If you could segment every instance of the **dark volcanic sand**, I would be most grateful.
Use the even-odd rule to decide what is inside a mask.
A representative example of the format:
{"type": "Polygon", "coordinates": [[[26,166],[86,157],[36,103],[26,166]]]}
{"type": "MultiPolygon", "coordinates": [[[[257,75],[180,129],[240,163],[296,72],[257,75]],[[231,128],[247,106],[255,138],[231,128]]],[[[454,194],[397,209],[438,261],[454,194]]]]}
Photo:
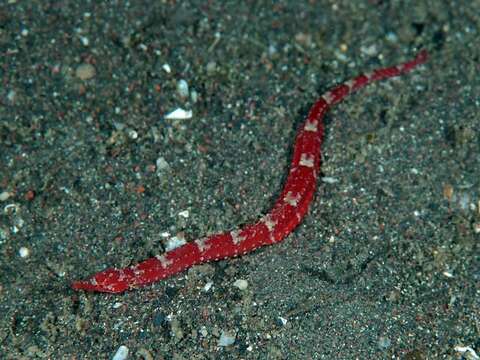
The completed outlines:
{"type": "Polygon", "coordinates": [[[470,346],[480,354],[479,248],[480,234],[480,104],[479,49],[480,7],[479,1],[281,1],[138,1],[126,2],[9,0],[0,5],[0,243],[0,355],[6,359],[110,359],[121,345],[127,346],[133,359],[458,359],[457,346],[470,346]],[[366,71],[408,60],[422,47],[433,55],[427,65],[406,76],[368,87],[337,106],[327,116],[327,134],[323,149],[322,181],[306,220],[282,243],[236,259],[199,266],[165,281],[120,295],[78,293],[69,289],[70,282],[111,266],[125,266],[161,252],[165,244],[164,233],[190,240],[255,220],[272,205],[286,177],[296,128],[316,98],[331,86],[366,71]],[[192,119],[166,120],[164,115],[179,107],[193,110],[192,119]],[[176,89],[181,78],[188,82],[191,97],[183,98],[176,89]],[[233,284],[246,279],[248,287],[242,291],[233,284]]]}

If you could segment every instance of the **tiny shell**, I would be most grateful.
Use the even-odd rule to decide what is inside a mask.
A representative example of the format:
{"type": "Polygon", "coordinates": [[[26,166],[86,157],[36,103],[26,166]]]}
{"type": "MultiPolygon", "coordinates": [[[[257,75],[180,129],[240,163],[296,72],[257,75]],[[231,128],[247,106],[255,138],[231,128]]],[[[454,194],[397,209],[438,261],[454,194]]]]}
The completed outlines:
{"type": "Polygon", "coordinates": [[[188,119],[192,118],[192,114],[193,115],[191,110],[185,110],[181,108],[178,108],[173,111],[165,115],[165,119],[188,119]]]}
{"type": "Polygon", "coordinates": [[[8,192],[9,191],[5,191],[0,193],[0,201],[6,201],[10,196],[11,198],[12,193],[8,192]]]}
{"type": "Polygon", "coordinates": [[[182,79],[177,82],[177,92],[181,98],[187,98],[189,95],[189,86],[186,80],[182,79]]]}
{"type": "Polygon", "coordinates": [[[226,332],[222,332],[219,340],[218,341],[218,346],[223,347],[229,346],[235,343],[235,335],[231,335],[230,333],[226,332]]]}
{"type": "Polygon", "coordinates": [[[121,345],[118,349],[114,356],[113,356],[112,360],[124,360],[128,358],[129,350],[125,345],[121,345]]]}
{"type": "Polygon", "coordinates": [[[30,250],[26,247],[22,247],[19,249],[19,253],[20,257],[25,258],[29,256],[30,254],[30,250]]]}
{"type": "Polygon", "coordinates": [[[162,67],[165,72],[170,73],[171,73],[171,68],[169,64],[165,63],[162,67]]]}
{"type": "Polygon", "coordinates": [[[242,279],[238,279],[233,283],[233,287],[234,286],[241,290],[246,290],[248,286],[248,282],[246,280],[242,279]]]}
{"type": "Polygon", "coordinates": [[[186,244],[186,242],[185,238],[180,235],[181,236],[175,236],[165,241],[165,251],[167,252],[186,244]]]}
{"type": "Polygon", "coordinates": [[[179,211],[178,216],[180,216],[186,218],[190,217],[189,216],[189,212],[188,210],[184,210],[180,212],[179,211]]]}
{"type": "Polygon", "coordinates": [[[89,80],[95,77],[96,73],[96,70],[94,66],[90,64],[86,63],[82,64],[81,64],[76,68],[75,73],[76,77],[80,79],[81,80],[89,80]]]}

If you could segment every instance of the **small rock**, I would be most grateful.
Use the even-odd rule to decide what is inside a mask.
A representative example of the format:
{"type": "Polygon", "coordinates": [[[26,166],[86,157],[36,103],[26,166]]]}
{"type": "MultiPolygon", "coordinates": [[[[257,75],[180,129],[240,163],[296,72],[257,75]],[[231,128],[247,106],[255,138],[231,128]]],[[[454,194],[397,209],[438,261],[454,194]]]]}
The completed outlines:
{"type": "Polygon", "coordinates": [[[217,64],[216,66],[216,62],[212,61],[211,61],[209,62],[208,62],[206,66],[206,70],[209,75],[213,74],[216,70],[217,64]]]}
{"type": "Polygon", "coordinates": [[[174,120],[178,119],[179,120],[184,119],[188,119],[192,118],[193,114],[191,110],[185,110],[181,108],[178,108],[165,115],[165,119],[170,119],[174,120]]]}
{"type": "Polygon", "coordinates": [[[0,201],[2,201],[2,202],[7,200],[12,194],[12,193],[5,191],[0,193],[0,201]]]}
{"type": "Polygon", "coordinates": [[[118,349],[114,356],[113,356],[112,360],[125,360],[128,358],[129,350],[127,346],[121,345],[118,349]]]}
{"type": "Polygon", "coordinates": [[[133,129],[129,129],[128,131],[127,129],[127,134],[130,139],[135,140],[138,138],[138,133],[137,131],[133,129]]]}
{"type": "Polygon", "coordinates": [[[175,319],[174,318],[171,322],[171,330],[173,337],[177,340],[175,341],[179,341],[183,338],[184,334],[183,330],[179,321],[175,319]]]}
{"type": "Polygon", "coordinates": [[[187,81],[183,79],[182,79],[177,82],[177,92],[181,98],[187,98],[189,95],[189,87],[187,81]]]}
{"type": "Polygon", "coordinates": [[[82,80],[87,80],[91,79],[96,76],[96,71],[93,65],[89,64],[82,64],[77,67],[77,68],[75,72],[76,77],[82,80]]]}
{"type": "Polygon", "coordinates": [[[191,101],[194,103],[196,103],[198,100],[198,94],[196,90],[194,89],[193,88],[190,92],[191,101]]]}
{"type": "Polygon", "coordinates": [[[166,253],[167,252],[186,244],[186,240],[183,234],[179,233],[177,235],[165,240],[164,243],[166,253]]]}
{"type": "Polygon", "coordinates": [[[208,292],[211,288],[213,286],[213,282],[211,281],[208,282],[204,285],[203,290],[204,292],[208,292]]]}
{"type": "Polygon", "coordinates": [[[162,69],[167,73],[171,73],[172,70],[171,69],[170,65],[166,63],[162,65],[162,69]]]}
{"type": "Polygon", "coordinates": [[[170,167],[169,163],[163,157],[159,157],[158,159],[157,157],[156,163],[157,171],[162,172],[160,171],[166,170],[170,167]]]}
{"type": "Polygon", "coordinates": [[[225,347],[234,344],[235,340],[235,336],[230,334],[226,332],[222,332],[220,337],[218,341],[218,346],[225,347]]]}
{"type": "Polygon", "coordinates": [[[248,282],[247,281],[242,279],[238,279],[233,283],[233,287],[234,286],[243,291],[244,290],[246,290],[248,286],[248,282]]]}
{"type": "Polygon", "coordinates": [[[19,250],[19,254],[21,258],[26,258],[30,255],[30,251],[29,248],[25,247],[21,247],[19,250]]]}
{"type": "Polygon", "coordinates": [[[184,211],[180,211],[178,214],[178,216],[180,216],[184,218],[189,218],[189,210],[182,210],[184,211]]]}

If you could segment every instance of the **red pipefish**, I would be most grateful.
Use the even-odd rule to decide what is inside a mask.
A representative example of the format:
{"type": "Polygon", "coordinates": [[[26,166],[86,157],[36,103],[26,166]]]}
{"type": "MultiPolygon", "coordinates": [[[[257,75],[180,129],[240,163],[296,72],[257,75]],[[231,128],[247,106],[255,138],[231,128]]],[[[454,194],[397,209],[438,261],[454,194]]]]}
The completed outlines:
{"type": "Polygon", "coordinates": [[[280,242],[300,223],[307,212],[314,195],[321,162],[321,148],[324,132],[323,117],[331,106],[341,101],[349,94],[373,82],[405,74],[426,61],[428,56],[427,51],[423,49],[414,59],[399,65],[375,70],[370,73],[358,76],[342,84],[323,94],[312,106],[305,121],[297,132],[290,169],[284,188],[270,211],[256,222],[231,231],[216,234],[187,243],[172,250],[143,261],[135,265],[120,269],[108,269],[98,273],[86,280],[72,282],[73,289],[99,292],[118,293],[154,282],[180,272],[194,265],[216,260],[243,255],[259,247],[280,242]]]}

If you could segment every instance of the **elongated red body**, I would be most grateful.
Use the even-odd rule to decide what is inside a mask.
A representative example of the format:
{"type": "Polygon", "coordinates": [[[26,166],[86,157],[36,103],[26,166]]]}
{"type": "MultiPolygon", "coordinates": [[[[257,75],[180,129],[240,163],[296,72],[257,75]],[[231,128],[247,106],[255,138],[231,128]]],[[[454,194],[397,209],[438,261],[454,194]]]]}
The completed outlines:
{"type": "Polygon", "coordinates": [[[281,194],[270,211],[256,222],[234,230],[198,239],[160,255],[123,269],[108,269],[98,273],[86,280],[76,281],[72,284],[73,289],[101,292],[118,293],[160,280],[182,271],[194,265],[211,261],[243,255],[259,247],[274,244],[283,240],[302,220],[306,213],[314,195],[321,162],[321,147],[324,132],[323,117],[330,107],[339,102],[351,93],[373,82],[407,73],[427,60],[428,54],[424,49],[412,60],[399,65],[375,70],[369,74],[361,75],[334,88],[324,94],[315,102],[297,133],[289,174],[281,194]]]}

